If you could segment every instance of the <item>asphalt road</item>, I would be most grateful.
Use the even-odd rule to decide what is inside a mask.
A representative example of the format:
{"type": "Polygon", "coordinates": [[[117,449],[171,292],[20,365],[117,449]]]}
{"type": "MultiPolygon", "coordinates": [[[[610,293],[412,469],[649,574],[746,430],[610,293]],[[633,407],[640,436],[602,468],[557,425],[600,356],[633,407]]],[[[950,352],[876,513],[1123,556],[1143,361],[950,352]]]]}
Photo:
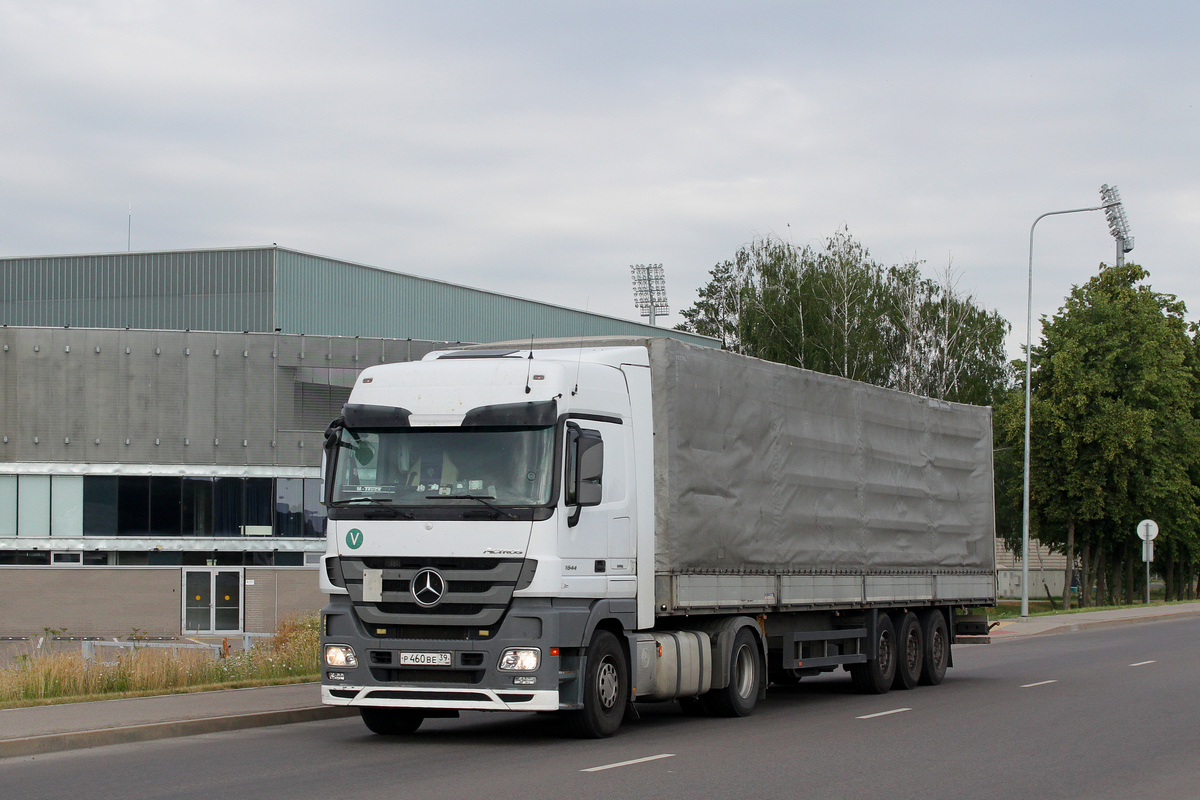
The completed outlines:
{"type": "Polygon", "coordinates": [[[0,762],[0,798],[259,798],[263,800],[313,798],[592,798],[937,798],[1014,800],[1018,798],[1195,798],[1200,789],[1200,619],[1190,618],[955,648],[955,664],[943,685],[868,697],[853,694],[845,672],[808,680],[795,689],[774,690],[752,717],[741,719],[684,718],[674,703],[652,706],[609,741],[579,741],[562,738],[552,715],[465,714],[460,720],[431,720],[412,738],[391,740],[372,735],[354,718],[83,750],[0,762]]]}

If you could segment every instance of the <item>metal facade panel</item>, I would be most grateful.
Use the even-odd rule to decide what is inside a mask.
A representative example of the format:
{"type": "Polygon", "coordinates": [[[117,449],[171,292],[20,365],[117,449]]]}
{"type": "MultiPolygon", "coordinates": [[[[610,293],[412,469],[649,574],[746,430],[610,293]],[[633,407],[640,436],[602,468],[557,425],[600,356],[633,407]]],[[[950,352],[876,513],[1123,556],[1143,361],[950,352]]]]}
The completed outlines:
{"type": "Polygon", "coordinates": [[[863,575],[785,575],[780,578],[780,603],[784,606],[795,604],[833,604],[861,602],[863,598],[863,575]]]}
{"type": "Polygon", "coordinates": [[[167,465],[175,475],[186,465],[209,470],[228,467],[312,468],[319,467],[324,428],[340,409],[360,369],[381,358],[392,361],[418,357],[441,343],[291,336],[269,333],[155,331],[0,327],[0,384],[0,433],[9,440],[0,444],[0,475],[4,464],[60,464],[73,470],[96,464],[167,465]],[[310,399],[303,409],[295,408],[297,394],[310,399]],[[275,354],[290,355],[293,366],[284,366],[275,354]]]}
{"type": "Polygon", "coordinates": [[[934,597],[933,586],[934,580],[932,575],[873,575],[865,577],[865,592],[867,602],[931,601],[934,597]]]}
{"type": "Polygon", "coordinates": [[[996,596],[996,586],[995,577],[990,574],[950,574],[936,576],[934,584],[936,599],[942,601],[994,600],[996,596]]]}
{"type": "Polygon", "coordinates": [[[276,279],[276,323],[284,332],[472,342],[484,342],[541,337],[608,335],[660,335],[711,346],[716,343],[712,339],[539,302],[297,252],[278,249],[276,279]]]}
{"type": "Polygon", "coordinates": [[[127,253],[0,259],[0,321],[9,325],[160,329],[271,330],[273,248],[127,253]]]}
{"type": "Polygon", "coordinates": [[[737,575],[680,575],[675,578],[675,608],[714,608],[775,607],[778,603],[775,576],[737,575]]]}

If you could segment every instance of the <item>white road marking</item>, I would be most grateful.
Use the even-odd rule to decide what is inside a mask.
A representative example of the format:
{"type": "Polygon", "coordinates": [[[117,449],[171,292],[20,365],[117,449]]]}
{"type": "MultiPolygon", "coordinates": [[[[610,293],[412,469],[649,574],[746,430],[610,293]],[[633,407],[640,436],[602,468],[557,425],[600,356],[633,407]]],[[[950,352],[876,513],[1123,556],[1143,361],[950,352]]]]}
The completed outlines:
{"type": "Polygon", "coordinates": [[[910,711],[913,709],[907,707],[881,712],[855,717],[858,719],[870,719],[895,714],[910,711]]]}
{"type": "Polygon", "coordinates": [[[647,757],[593,767],[579,770],[582,772],[595,772],[623,767],[656,760],[674,757],[676,754],[665,753],[647,757]]]}
{"type": "Polygon", "coordinates": [[[1023,685],[1019,688],[1030,688],[1054,683],[1058,682],[1056,679],[1054,680],[1049,680],[1033,683],[1023,685]]]}
{"type": "Polygon", "coordinates": [[[1127,665],[1131,667],[1135,667],[1158,663],[1154,660],[1139,662],[1127,665]]]}

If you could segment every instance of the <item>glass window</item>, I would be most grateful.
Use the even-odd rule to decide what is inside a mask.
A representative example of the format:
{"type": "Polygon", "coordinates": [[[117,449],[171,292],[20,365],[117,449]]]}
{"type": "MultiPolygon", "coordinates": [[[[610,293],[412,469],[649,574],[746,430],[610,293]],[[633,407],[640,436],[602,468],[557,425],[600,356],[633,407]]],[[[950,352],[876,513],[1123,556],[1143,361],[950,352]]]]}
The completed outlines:
{"type": "Polygon", "coordinates": [[[117,483],[117,534],[123,536],[147,536],[149,532],[150,482],[149,477],[133,476],[121,476],[117,483]]]}
{"type": "Polygon", "coordinates": [[[83,534],[83,492],[84,476],[59,476],[51,477],[51,535],[77,537],[83,534]]]}
{"type": "Polygon", "coordinates": [[[144,551],[119,551],[117,554],[117,564],[121,566],[146,566],[148,563],[148,553],[144,551]]]}
{"type": "Polygon", "coordinates": [[[303,535],[303,499],[304,481],[299,479],[278,478],[275,482],[275,536],[297,538],[303,535]]]}
{"type": "Polygon", "coordinates": [[[152,477],[150,481],[150,532],[151,536],[176,537],[181,534],[181,518],[182,482],[180,478],[170,477],[152,477]]]}
{"type": "Polygon", "coordinates": [[[211,587],[211,574],[206,571],[191,571],[185,573],[185,631],[202,631],[210,629],[211,587]]]}
{"type": "Polygon", "coordinates": [[[50,533],[50,497],[51,481],[49,475],[20,475],[18,479],[17,518],[17,532],[19,536],[47,537],[50,533]]]}
{"type": "Polygon", "coordinates": [[[83,529],[84,535],[93,536],[115,536],[117,531],[117,478],[113,476],[84,476],[83,495],[84,512],[83,529]]]}
{"type": "Polygon", "coordinates": [[[274,560],[272,552],[246,552],[243,562],[246,566],[254,566],[261,567],[274,565],[274,560]]]}
{"type": "Polygon", "coordinates": [[[547,505],[551,499],[553,427],[534,428],[472,428],[458,429],[342,430],[336,460],[332,504],[391,504],[408,506],[471,505],[471,500],[490,500],[501,506],[523,507],[547,505]]]}
{"type": "Polygon", "coordinates": [[[261,532],[269,535],[273,519],[273,504],[272,500],[273,482],[271,478],[248,478],[243,480],[244,494],[244,526],[248,529],[240,532],[244,535],[250,535],[261,532]],[[257,530],[253,531],[247,530],[253,526],[257,530]]]}
{"type": "Polygon", "coordinates": [[[181,495],[182,535],[188,537],[213,537],[213,478],[184,478],[182,482],[181,495]]]}
{"type": "Polygon", "coordinates": [[[324,537],[326,533],[327,518],[325,508],[323,504],[322,483],[321,479],[304,479],[304,530],[303,535],[307,537],[324,537]]]}
{"type": "Polygon", "coordinates": [[[17,475],[2,475],[0,479],[0,537],[12,537],[17,535],[17,475]]]}
{"type": "Polygon", "coordinates": [[[108,565],[110,562],[109,553],[105,552],[84,552],[82,560],[83,565],[95,566],[96,565],[108,565]]]}
{"type": "Polygon", "coordinates": [[[242,506],[242,482],[240,478],[216,478],[214,482],[213,499],[213,536],[240,536],[243,523],[242,506]]]}
{"type": "Polygon", "coordinates": [[[176,551],[149,551],[147,563],[152,566],[183,566],[183,553],[176,551]]]}
{"type": "Polygon", "coordinates": [[[215,586],[214,607],[214,630],[239,630],[241,626],[240,604],[241,572],[237,571],[216,572],[214,582],[215,586]]]}
{"type": "Polygon", "coordinates": [[[276,552],[274,560],[275,566],[293,566],[298,567],[304,565],[304,553],[300,552],[276,552]]]}

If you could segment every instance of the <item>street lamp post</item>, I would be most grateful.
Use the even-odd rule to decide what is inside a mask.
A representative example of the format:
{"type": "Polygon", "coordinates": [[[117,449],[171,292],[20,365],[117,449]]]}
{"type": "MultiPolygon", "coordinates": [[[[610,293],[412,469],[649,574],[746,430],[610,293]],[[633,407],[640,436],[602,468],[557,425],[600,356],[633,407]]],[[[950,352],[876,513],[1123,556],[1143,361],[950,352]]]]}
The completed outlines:
{"type": "MultiPolygon", "coordinates": [[[[1037,217],[1031,225],[1029,243],[1026,349],[1024,450],[1023,469],[1022,561],[1021,598],[1021,618],[1029,617],[1028,567],[1029,559],[1031,415],[1032,311],[1032,275],[1034,230],[1043,217],[1104,210],[1111,212],[1116,209],[1123,220],[1124,214],[1116,187],[1104,186],[1101,191],[1104,204],[1099,206],[1048,212],[1037,217]],[[1106,193],[1111,192],[1112,198],[1106,193]]],[[[1122,251],[1122,240],[1118,239],[1118,252],[1122,251]]],[[[1130,251],[1132,248],[1132,239],[1128,239],[1130,251]]],[[[1127,221],[1123,230],[1127,234],[1127,221]]],[[[1115,229],[1112,235],[1117,236],[1115,229]]]]}

